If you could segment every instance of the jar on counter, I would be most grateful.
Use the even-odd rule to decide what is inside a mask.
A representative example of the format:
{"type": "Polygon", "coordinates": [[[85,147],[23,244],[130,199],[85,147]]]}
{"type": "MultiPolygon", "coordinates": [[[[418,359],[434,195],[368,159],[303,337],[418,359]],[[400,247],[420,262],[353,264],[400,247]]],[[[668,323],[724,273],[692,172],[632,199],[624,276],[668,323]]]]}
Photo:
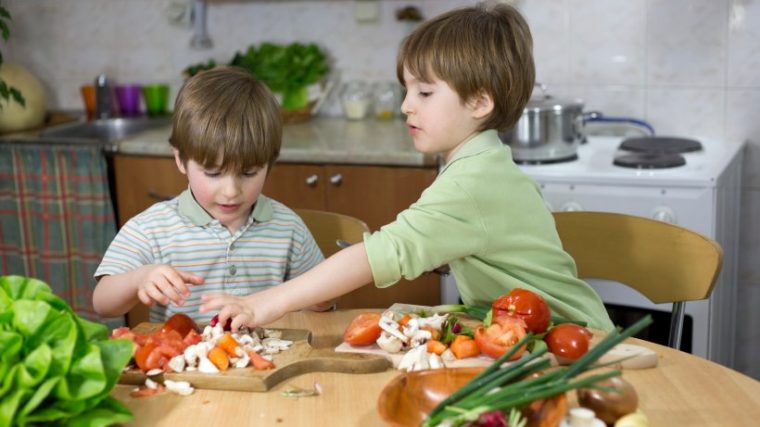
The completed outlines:
{"type": "Polygon", "coordinates": [[[341,99],[344,112],[347,119],[354,120],[364,119],[367,115],[371,106],[371,92],[370,87],[366,82],[358,81],[349,81],[344,86],[341,95],[341,99]]]}
{"type": "Polygon", "coordinates": [[[400,85],[395,82],[380,82],[375,84],[373,95],[374,113],[376,118],[379,119],[385,120],[394,118],[400,109],[399,101],[400,95],[400,85]]]}

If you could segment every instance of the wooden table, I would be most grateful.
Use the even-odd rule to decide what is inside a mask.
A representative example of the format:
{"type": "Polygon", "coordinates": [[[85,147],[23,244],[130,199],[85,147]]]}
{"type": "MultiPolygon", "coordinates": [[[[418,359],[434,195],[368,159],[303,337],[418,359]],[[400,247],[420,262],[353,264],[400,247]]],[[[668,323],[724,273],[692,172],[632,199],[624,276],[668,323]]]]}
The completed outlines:
{"type": "MultiPolygon", "coordinates": [[[[366,374],[311,373],[298,376],[265,393],[231,392],[207,390],[196,390],[193,395],[184,397],[171,393],[142,398],[128,397],[132,386],[117,385],[112,394],[129,406],[135,414],[134,426],[243,426],[256,424],[266,426],[384,426],[376,410],[377,397],[382,389],[399,372],[391,370],[382,373],[366,374]],[[303,388],[313,388],[315,382],[320,384],[324,394],[316,397],[284,397],[280,393],[291,385],[303,388]]],[[[760,424],[760,382],[710,361],[662,346],[638,340],[633,341],[656,351],[660,357],[658,367],[653,369],[624,371],[624,378],[633,384],[639,395],[641,410],[649,417],[651,426],[747,426],[760,424]]],[[[352,318],[363,310],[350,310],[327,313],[292,313],[271,326],[276,327],[310,329],[314,335],[313,347],[334,347],[340,343],[343,330],[352,318]]]]}

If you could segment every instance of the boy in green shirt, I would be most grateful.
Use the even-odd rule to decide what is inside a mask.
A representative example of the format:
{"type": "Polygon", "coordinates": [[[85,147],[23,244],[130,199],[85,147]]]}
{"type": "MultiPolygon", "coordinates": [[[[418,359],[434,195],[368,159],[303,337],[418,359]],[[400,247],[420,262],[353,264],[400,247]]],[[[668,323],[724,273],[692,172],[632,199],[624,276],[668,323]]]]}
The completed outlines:
{"type": "Polygon", "coordinates": [[[268,324],[288,312],[347,293],[371,281],[379,287],[391,286],[401,278],[414,278],[443,264],[449,263],[464,304],[487,304],[514,288],[525,288],[542,295],[556,314],[565,318],[586,321],[592,327],[610,331],[613,326],[599,297],[589,285],[577,278],[574,261],[562,248],[551,213],[546,208],[537,185],[514,165],[509,149],[499,141],[497,131],[514,127],[531,94],[535,77],[530,30],[516,9],[504,4],[482,4],[445,13],[423,24],[403,42],[398,56],[397,75],[407,91],[402,107],[415,147],[420,152],[442,154],[446,164],[435,181],[412,206],[399,214],[396,221],[365,237],[363,243],[354,245],[336,254],[303,275],[275,288],[242,298],[224,294],[204,295],[201,312],[220,310],[220,319],[232,318],[232,327],[268,324]]]}

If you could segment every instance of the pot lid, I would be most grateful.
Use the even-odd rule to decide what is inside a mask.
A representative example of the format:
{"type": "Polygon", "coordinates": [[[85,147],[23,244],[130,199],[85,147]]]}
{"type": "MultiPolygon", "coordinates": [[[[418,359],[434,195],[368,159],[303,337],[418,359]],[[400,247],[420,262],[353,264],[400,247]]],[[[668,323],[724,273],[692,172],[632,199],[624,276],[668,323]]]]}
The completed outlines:
{"type": "Polygon", "coordinates": [[[535,96],[529,100],[524,109],[524,112],[540,113],[549,111],[560,112],[564,110],[582,110],[584,103],[579,100],[568,100],[556,98],[550,95],[538,95],[540,96],[535,96]]]}

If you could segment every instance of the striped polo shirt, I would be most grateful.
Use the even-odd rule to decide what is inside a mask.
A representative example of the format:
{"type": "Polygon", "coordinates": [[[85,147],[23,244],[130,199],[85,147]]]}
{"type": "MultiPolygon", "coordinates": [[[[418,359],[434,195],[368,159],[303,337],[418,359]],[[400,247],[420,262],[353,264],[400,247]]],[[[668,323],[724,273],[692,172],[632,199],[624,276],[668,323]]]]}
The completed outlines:
{"type": "Polygon", "coordinates": [[[129,220],[120,230],[110,245],[95,273],[95,277],[124,273],[149,264],[167,264],[178,270],[204,277],[204,284],[190,287],[191,293],[182,306],[155,304],[150,311],[150,322],[163,322],[175,313],[185,313],[199,323],[207,323],[214,313],[200,314],[201,294],[221,291],[236,295],[246,295],[269,288],[306,272],[324,259],[313,237],[299,216],[281,203],[260,195],[246,224],[233,235],[222,224],[207,213],[197,202],[189,189],[172,200],[157,203],[129,220]]]}

